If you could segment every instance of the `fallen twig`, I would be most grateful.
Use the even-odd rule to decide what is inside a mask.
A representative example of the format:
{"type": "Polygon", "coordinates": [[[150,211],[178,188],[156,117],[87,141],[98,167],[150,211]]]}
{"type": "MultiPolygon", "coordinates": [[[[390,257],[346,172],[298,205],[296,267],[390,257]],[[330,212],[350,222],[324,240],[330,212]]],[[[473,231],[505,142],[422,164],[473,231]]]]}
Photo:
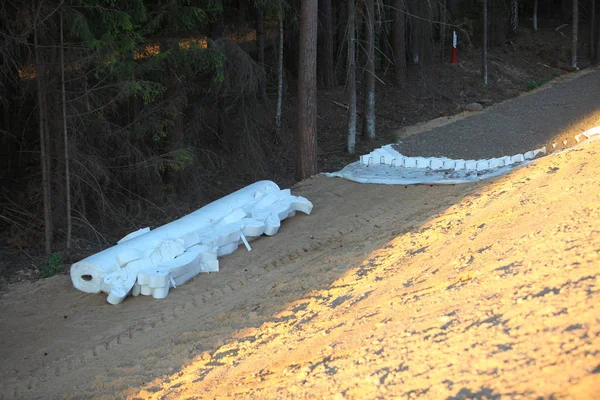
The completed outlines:
{"type": "Polygon", "coordinates": [[[564,70],[552,67],[542,63],[538,63],[538,64],[550,69],[552,69],[558,71],[562,73],[565,72],[564,70]]]}

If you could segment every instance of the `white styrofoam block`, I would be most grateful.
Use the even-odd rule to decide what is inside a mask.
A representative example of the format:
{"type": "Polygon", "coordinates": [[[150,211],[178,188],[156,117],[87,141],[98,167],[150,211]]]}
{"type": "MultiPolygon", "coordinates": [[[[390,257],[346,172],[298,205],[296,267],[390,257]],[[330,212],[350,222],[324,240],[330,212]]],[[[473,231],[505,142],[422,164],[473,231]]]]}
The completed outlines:
{"type": "Polygon", "coordinates": [[[454,169],[458,171],[458,170],[462,170],[466,169],[466,161],[461,159],[457,160],[456,160],[455,164],[454,169]]]}
{"type": "Polygon", "coordinates": [[[535,157],[540,154],[545,154],[547,153],[545,145],[544,147],[533,150],[533,153],[534,157],[535,157]]]}
{"type": "Polygon", "coordinates": [[[417,168],[417,159],[414,157],[406,157],[404,160],[404,164],[405,168],[417,168]]]}
{"type": "Polygon", "coordinates": [[[149,286],[152,288],[159,288],[168,285],[169,277],[170,275],[168,271],[160,270],[150,276],[149,282],[149,286]]]}
{"type": "Polygon", "coordinates": [[[430,168],[430,164],[431,162],[429,158],[421,157],[415,157],[417,165],[415,166],[418,168],[430,168]]]}
{"type": "Polygon", "coordinates": [[[529,159],[533,159],[535,156],[535,155],[534,151],[528,151],[523,154],[524,159],[529,160],[529,159]]]}
{"type": "Polygon", "coordinates": [[[430,162],[430,168],[434,170],[443,169],[444,169],[444,160],[440,158],[432,158],[430,162]]]}
{"type": "Polygon", "coordinates": [[[129,239],[73,265],[71,269],[71,277],[74,285],[77,289],[91,293],[105,292],[109,294],[107,301],[112,304],[118,304],[128,295],[151,295],[156,298],[164,298],[168,293],[168,288],[188,280],[199,273],[218,271],[218,257],[231,253],[242,243],[250,247],[245,238],[252,239],[263,234],[273,235],[278,231],[282,221],[299,211],[309,214],[312,210],[312,203],[303,197],[292,196],[290,189],[280,190],[273,182],[263,181],[249,186],[206,206],[187,216],[156,229],[137,235],[128,235],[129,239]]]}
{"type": "Polygon", "coordinates": [[[511,156],[505,156],[501,157],[501,159],[503,162],[505,166],[509,166],[513,164],[514,162],[512,160],[511,156]]]}
{"type": "Polygon", "coordinates": [[[511,161],[513,164],[516,163],[520,163],[525,161],[524,155],[522,154],[517,154],[512,156],[511,157],[511,161]]]}
{"type": "Polygon", "coordinates": [[[581,139],[582,134],[577,134],[579,135],[574,136],[574,138],[577,144],[578,143],[579,143],[581,139]]]}
{"type": "Polygon", "coordinates": [[[443,162],[443,169],[455,169],[457,164],[458,160],[445,159],[443,162]]]}
{"type": "Polygon", "coordinates": [[[156,299],[162,299],[166,297],[168,295],[169,291],[169,286],[165,286],[167,287],[156,288],[152,289],[152,297],[156,299]]]}
{"type": "Polygon", "coordinates": [[[390,155],[386,152],[381,150],[382,149],[377,149],[370,153],[371,157],[373,158],[373,162],[375,165],[382,164],[386,164],[387,159],[390,155]]]}
{"type": "Polygon", "coordinates": [[[477,171],[481,171],[486,170],[490,168],[490,164],[488,160],[479,160],[478,162],[477,160],[476,167],[477,171]]]}
{"type": "Polygon", "coordinates": [[[132,296],[139,296],[141,293],[141,286],[137,283],[135,283],[132,289],[132,293],[131,291],[132,296]]]}
{"type": "Polygon", "coordinates": [[[210,260],[206,261],[202,261],[201,264],[200,272],[218,272],[219,270],[219,265],[217,260],[210,260]]]}
{"type": "Polygon", "coordinates": [[[396,160],[394,166],[400,168],[404,168],[405,166],[405,161],[406,157],[402,156],[399,156],[399,157],[394,160],[396,160]]]}
{"type": "Polygon", "coordinates": [[[152,289],[147,285],[140,285],[140,294],[148,296],[152,294],[152,289]]]}
{"type": "Polygon", "coordinates": [[[600,126],[596,126],[598,127],[594,127],[582,133],[582,135],[586,136],[587,138],[591,138],[591,137],[596,135],[600,135],[600,126]]]}
{"type": "Polygon", "coordinates": [[[238,247],[238,243],[237,241],[234,243],[232,243],[219,247],[217,254],[220,257],[233,253],[238,247]]]}
{"type": "Polygon", "coordinates": [[[465,169],[471,171],[473,171],[477,169],[477,161],[475,160],[469,160],[465,161],[465,169]]]}
{"type": "Polygon", "coordinates": [[[492,169],[501,167],[505,166],[503,158],[494,158],[489,160],[489,168],[492,169]]]}

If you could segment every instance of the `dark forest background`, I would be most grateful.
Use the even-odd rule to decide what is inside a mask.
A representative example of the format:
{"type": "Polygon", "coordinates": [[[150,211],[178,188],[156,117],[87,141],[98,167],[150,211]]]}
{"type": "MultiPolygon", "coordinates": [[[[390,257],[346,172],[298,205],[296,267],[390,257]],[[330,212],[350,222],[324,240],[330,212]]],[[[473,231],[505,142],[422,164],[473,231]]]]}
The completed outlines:
{"type": "Polygon", "coordinates": [[[2,0],[0,7],[0,245],[4,266],[58,254],[67,262],[111,243],[126,231],[149,225],[157,226],[258,179],[271,179],[284,186],[320,171],[338,168],[354,158],[350,155],[394,139],[389,133],[405,124],[458,112],[469,101],[494,102],[532,88],[557,75],[598,63],[600,45],[596,0],[311,0],[303,4],[298,0],[2,0]],[[308,44],[301,32],[313,33],[317,36],[315,80],[304,68],[310,61],[299,56],[308,44]],[[453,32],[458,33],[459,64],[450,65],[453,32]],[[318,101],[301,107],[303,99],[315,81],[318,101]],[[296,145],[315,134],[316,147],[296,145]],[[356,140],[350,139],[352,118],[356,119],[356,140]],[[316,126],[306,119],[304,113],[314,113],[316,126]]]}

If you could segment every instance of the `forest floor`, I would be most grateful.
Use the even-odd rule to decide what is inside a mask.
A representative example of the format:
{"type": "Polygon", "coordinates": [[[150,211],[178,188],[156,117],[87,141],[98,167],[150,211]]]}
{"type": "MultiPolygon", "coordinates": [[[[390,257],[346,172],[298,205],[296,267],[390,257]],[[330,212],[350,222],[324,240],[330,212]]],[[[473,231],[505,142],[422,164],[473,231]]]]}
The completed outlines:
{"type": "MultiPolygon", "coordinates": [[[[256,240],[250,253],[240,250],[222,259],[220,272],[198,276],[159,301],[143,296],[128,299],[118,307],[107,304],[104,296],[75,292],[67,275],[11,285],[3,290],[0,305],[0,394],[6,398],[335,398],[538,398],[594,399],[600,389],[600,198],[600,141],[596,140],[572,150],[541,158],[507,175],[476,183],[452,186],[398,186],[366,185],[320,176],[296,184],[292,190],[314,202],[313,214],[287,219],[277,236],[256,240]]],[[[600,97],[583,95],[582,91],[597,93],[600,69],[581,72],[526,96],[526,101],[546,105],[508,116],[513,126],[524,126],[556,114],[577,122],[569,128],[578,133],[597,124],[600,97]],[[541,100],[557,89],[556,101],[541,100]],[[568,105],[562,102],[563,96],[572,96],[568,105]]],[[[436,138],[426,129],[409,137],[442,141],[454,128],[436,123],[436,138]]],[[[458,121],[474,121],[504,117],[489,110],[458,121]]],[[[478,146],[493,151],[494,141],[480,140],[478,146]]]]}

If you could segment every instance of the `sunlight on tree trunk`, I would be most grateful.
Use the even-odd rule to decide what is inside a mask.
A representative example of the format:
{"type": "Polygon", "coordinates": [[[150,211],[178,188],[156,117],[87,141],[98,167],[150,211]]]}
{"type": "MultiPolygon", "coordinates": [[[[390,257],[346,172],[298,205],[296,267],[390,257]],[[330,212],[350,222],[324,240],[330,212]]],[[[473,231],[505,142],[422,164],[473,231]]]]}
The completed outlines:
{"type": "Polygon", "coordinates": [[[298,90],[298,123],[297,136],[296,179],[300,180],[308,178],[317,173],[317,144],[316,140],[317,130],[316,120],[317,114],[317,85],[316,72],[318,9],[318,0],[303,0],[301,4],[300,19],[300,36],[298,90]]]}

